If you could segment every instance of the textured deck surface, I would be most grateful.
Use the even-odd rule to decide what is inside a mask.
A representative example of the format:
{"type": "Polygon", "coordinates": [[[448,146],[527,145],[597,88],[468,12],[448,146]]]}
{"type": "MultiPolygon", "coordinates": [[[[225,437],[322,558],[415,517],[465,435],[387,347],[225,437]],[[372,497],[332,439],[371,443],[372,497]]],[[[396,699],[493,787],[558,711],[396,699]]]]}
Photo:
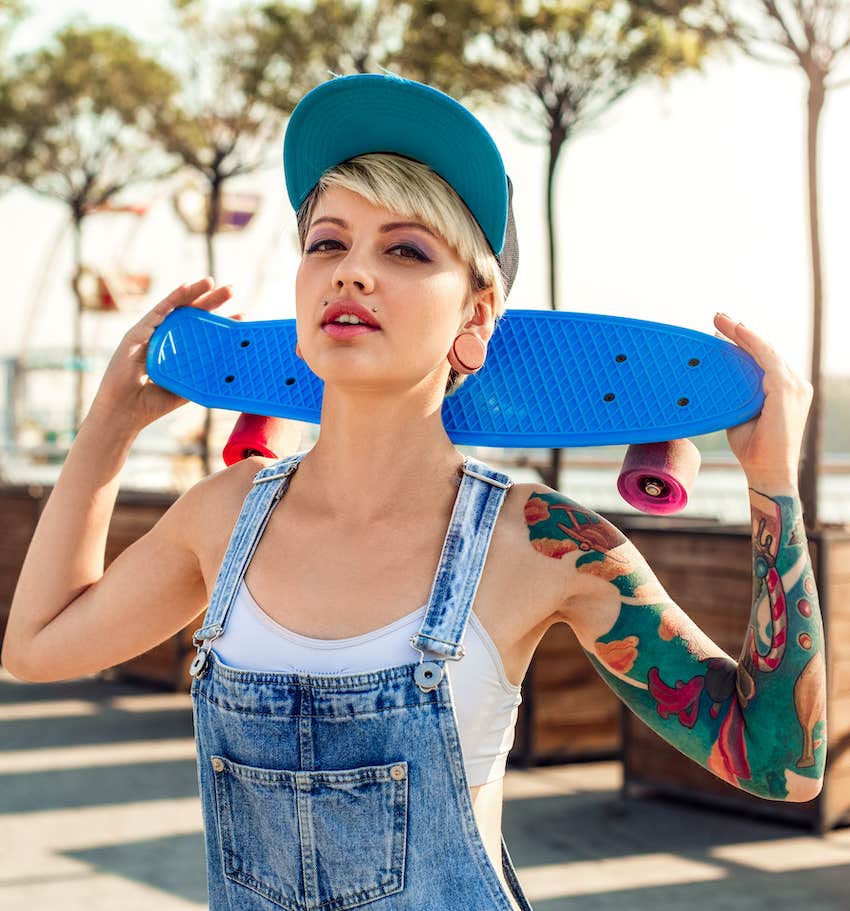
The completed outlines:
{"type": "MultiPolygon", "coordinates": [[[[695,436],[742,423],[762,410],[761,368],[737,346],[705,333],[641,320],[578,313],[509,309],[490,340],[485,366],[443,402],[442,415],[447,434],[457,444],[524,447],[575,446],[649,442],[695,436]]],[[[150,379],[204,406],[319,423],[323,383],[294,352],[296,340],[295,320],[239,322],[191,308],[178,308],[158,327],[149,345],[147,362],[150,379]]],[[[362,336],[345,344],[368,345],[378,343],[362,336]]]]}

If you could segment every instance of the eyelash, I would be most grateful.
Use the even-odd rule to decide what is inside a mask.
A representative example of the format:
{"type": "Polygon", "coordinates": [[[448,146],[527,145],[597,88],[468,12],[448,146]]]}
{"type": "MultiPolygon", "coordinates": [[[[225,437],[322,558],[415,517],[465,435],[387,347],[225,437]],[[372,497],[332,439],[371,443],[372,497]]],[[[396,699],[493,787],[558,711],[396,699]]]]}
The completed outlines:
{"type": "MultiPolygon", "coordinates": [[[[412,259],[424,262],[429,262],[430,260],[416,248],[408,244],[397,244],[389,249],[402,249],[412,251],[413,257],[405,256],[395,257],[402,259],[412,259]]],[[[319,252],[317,253],[328,252],[327,250],[318,250],[319,246],[326,243],[332,243],[339,244],[339,241],[332,239],[323,239],[316,242],[309,247],[306,252],[308,253],[319,252]]]]}

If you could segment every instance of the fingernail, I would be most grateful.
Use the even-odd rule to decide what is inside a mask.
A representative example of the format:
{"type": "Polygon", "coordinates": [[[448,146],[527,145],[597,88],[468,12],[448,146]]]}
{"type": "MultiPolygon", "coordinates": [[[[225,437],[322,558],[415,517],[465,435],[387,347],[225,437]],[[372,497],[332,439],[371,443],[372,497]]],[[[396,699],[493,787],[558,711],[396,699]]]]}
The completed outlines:
{"type": "Polygon", "coordinates": [[[727,319],[731,319],[726,313],[718,311],[715,315],[715,318],[719,316],[727,319]]]}

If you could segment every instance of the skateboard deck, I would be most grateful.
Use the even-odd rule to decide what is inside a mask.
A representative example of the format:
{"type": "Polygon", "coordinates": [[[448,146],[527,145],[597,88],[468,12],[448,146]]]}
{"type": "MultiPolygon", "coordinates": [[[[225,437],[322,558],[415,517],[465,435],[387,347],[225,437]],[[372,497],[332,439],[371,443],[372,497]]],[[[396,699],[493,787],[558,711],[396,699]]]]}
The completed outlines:
{"type": "MultiPolygon", "coordinates": [[[[763,371],[749,355],[731,342],[686,328],[624,317],[557,311],[508,309],[496,326],[483,367],[442,403],[444,429],[454,443],[501,447],[585,446],[666,441],[703,434],[740,424],[761,412],[763,371]]],[[[204,406],[319,424],[324,384],[295,353],[296,320],[240,321],[186,306],[172,311],[152,335],[147,352],[147,374],[153,382],[204,406]]]]}

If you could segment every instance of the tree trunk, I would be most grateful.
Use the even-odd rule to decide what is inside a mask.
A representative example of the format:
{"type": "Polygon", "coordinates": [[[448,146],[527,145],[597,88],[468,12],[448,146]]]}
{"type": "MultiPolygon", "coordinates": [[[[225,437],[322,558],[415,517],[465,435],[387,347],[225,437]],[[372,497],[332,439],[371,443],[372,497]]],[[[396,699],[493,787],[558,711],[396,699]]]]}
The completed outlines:
{"type": "MultiPolygon", "coordinates": [[[[216,272],[214,250],[214,238],[217,228],[221,203],[221,183],[216,179],[210,186],[210,202],[206,235],[207,274],[215,279],[216,272]]],[[[205,476],[211,475],[213,471],[210,441],[212,430],[212,409],[206,408],[200,443],[200,456],[202,464],[202,469],[205,476]]]]}
{"type": "Polygon", "coordinates": [[[809,85],[807,112],[807,154],[809,222],[812,285],[812,323],[811,382],[813,386],[813,398],[801,455],[799,486],[806,528],[811,530],[818,526],[818,483],[823,433],[823,399],[821,359],[823,330],[822,326],[823,306],[822,269],[819,222],[819,184],[818,161],[820,119],[825,100],[824,76],[813,62],[808,73],[809,85]]]}
{"type": "Polygon", "coordinates": [[[84,389],[82,322],[83,306],[82,295],[80,285],[82,270],[82,237],[81,226],[82,218],[74,212],[73,221],[73,260],[75,269],[72,281],[72,286],[75,302],[72,324],[72,368],[74,372],[74,399],[71,434],[74,439],[82,421],[84,389]]]}
{"type": "MultiPolygon", "coordinates": [[[[557,265],[557,257],[555,235],[554,175],[559,155],[564,141],[562,137],[554,135],[550,139],[549,153],[546,176],[546,186],[548,254],[549,300],[551,310],[558,310],[557,265]]],[[[562,466],[563,449],[553,447],[550,451],[550,462],[548,470],[542,472],[544,483],[555,490],[559,490],[559,479],[562,466]]]]}

